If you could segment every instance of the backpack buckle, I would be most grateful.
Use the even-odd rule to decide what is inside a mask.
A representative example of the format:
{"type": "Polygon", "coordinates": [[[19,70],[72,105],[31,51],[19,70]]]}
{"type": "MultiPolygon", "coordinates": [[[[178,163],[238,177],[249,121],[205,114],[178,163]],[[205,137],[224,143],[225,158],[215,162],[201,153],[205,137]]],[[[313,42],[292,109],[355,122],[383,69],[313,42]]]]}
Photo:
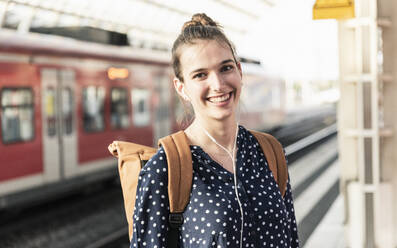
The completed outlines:
{"type": "Polygon", "coordinates": [[[183,213],[169,213],[169,223],[172,228],[178,228],[183,224],[184,220],[183,213]]]}

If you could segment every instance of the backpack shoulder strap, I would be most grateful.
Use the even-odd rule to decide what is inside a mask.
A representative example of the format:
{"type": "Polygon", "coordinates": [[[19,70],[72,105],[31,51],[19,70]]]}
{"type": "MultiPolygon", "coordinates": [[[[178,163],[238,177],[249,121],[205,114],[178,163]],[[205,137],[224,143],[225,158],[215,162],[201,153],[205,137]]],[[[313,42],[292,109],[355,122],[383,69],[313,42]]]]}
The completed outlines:
{"type": "Polygon", "coordinates": [[[191,151],[185,134],[182,130],[178,132],[165,137],[159,140],[159,145],[163,147],[166,153],[168,168],[168,191],[170,207],[170,213],[183,213],[185,208],[189,201],[192,183],[192,179],[193,173],[191,151]]]}
{"type": "Polygon", "coordinates": [[[284,152],[282,145],[278,142],[276,138],[269,134],[250,130],[250,131],[258,141],[267,160],[269,165],[269,167],[273,174],[274,178],[278,185],[282,196],[284,197],[286,189],[288,177],[288,171],[285,157],[284,152]]]}
{"type": "Polygon", "coordinates": [[[159,140],[159,145],[163,147],[166,153],[168,168],[168,191],[170,210],[168,221],[170,228],[168,234],[168,240],[167,247],[172,248],[178,248],[179,228],[183,223],[183,213],[189,201],[192,184],[193,173],[191,151],[184,132],[180,131],[165,137],[159,140]]]}

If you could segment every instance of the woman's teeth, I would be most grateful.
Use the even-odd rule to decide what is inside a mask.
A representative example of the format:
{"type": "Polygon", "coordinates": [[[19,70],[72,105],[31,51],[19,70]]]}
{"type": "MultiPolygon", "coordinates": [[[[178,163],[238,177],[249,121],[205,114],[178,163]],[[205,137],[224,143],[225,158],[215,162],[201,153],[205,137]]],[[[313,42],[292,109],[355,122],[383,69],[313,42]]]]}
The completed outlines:
{"type": "Polygon", "coordinates": [[[221,102],[226,101],[230,98],[231,94],[232,93],[230,93],[217,97],[213,97],[209,98],[209,101],[214,103],[218,103],[221,102]]]}

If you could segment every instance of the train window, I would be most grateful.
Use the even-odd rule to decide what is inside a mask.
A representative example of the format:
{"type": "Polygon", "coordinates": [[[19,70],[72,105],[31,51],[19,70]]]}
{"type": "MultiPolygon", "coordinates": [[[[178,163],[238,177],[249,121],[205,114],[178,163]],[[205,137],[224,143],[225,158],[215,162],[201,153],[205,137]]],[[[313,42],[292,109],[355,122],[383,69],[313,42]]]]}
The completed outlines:
{"type": "Polygon", "coordinates": [[[55,114],[56,112],[55,107],[56,109],[55,100],[55,89],[52,87],[48,87],[45,92],[45,113],[47,120],[47,132],[48,136],[54,136],[56,133],[56,116],[55,114]]]}
{"type": "Polygon", "coordinates": [[[104,130],[104,107],[105,91],[104,87],[96,86],[88,86],[83,89],[83,126],[85,131],[90,132],[98,132],[104,130]]]}
{"type": "Polygon", "coordinates": [[[127,89],[123,88],[112,88],[111,91],[111,124],[112,128],[120,129],[121,128],[127,128],[130,124],[129,114],[128,107],[128,93],[127,89]]]}
{"type": "Polygon", "coordinates": [[[149,90],[145,89],[133,89],[131,92],[131,101],[133,108],[133,120],[134,126],[146,126],[150,124],[150,94],[149,90]]]}
{"type": "Polygon", "coordinates": [[[1,104],[2,118],[1,122],[2,130],[2,137],[3,143],[25,142],[34,139],[34,112],[33,93],[31,88],[4,88],[1,92],[1,104]]]}
{"type": "Polygon", "coordinates": [[[73,111],[72,113],[73,107],[73,103],[72,92],[70,88],[69,87],[65,87],[64,89],[63,87],[62,98],[62,104],[63,124],[64,134],[70,135],[73,131],[73,111]]]}

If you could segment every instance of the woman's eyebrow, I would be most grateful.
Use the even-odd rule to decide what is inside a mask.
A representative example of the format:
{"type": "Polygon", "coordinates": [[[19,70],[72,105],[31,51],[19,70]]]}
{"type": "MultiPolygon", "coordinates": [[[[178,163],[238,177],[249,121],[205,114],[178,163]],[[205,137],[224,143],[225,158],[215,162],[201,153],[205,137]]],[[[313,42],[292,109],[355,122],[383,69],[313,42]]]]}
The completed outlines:
{"type": "Polygon", "coordinates": [[[232,62],[234,62],[234,60],[230,59],[226,59],[228,60],[225,60],[220,63],[221,65],[226,64],[232,62]]]}
{"type": "Polygon", "coordinates": [[[197,69],[189,73],[191,75],[201,71],[207,70],[204,68],[200,68],[198,69],[197,69]]]}
{"type": "MultiPolygon", "coordinates": [[[[206,70],[206,68],[198,68],[200,69],[196,69],[189,73],[191,75],[196,73],[199,72],[206,70]]],[[[228,59],[223,61],[219,64],[221,65],[233,62],[235,61],[232,59],[228,59]]]]}

